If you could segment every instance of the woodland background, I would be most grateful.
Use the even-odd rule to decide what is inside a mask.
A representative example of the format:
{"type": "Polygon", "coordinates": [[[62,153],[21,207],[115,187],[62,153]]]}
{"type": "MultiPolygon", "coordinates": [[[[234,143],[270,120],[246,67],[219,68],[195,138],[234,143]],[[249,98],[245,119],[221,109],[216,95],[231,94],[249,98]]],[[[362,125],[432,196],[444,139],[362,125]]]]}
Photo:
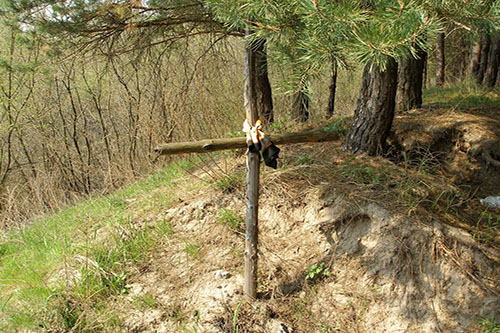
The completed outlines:
{"type": "MultiPolygon", "coordinates": [[[[18,18],[26,8],[35,8],[36,4],[9,2],[4,3],[0,39],[0,101],[2,110],[0,120],[0,214],[3,227],[16,225],[33,216],[63,207],[89,195],[108,193],[164,165],[164,160],[158,160],[153,149],[158,143],[237,135],[245,116],[243,108],[243,37],[220,33],[220,27],[190,34],[188,28],[195,32],[200,27],[195,24],[172,35],[161,36],[162,27],[150,34],[129,24],[125,30],[122,23],[130,13],[126,9],[141,6],[141,2],[103,2],[102,21],[108,29],[90,31],[83,40],[70,37],[80,33],[73,27],[32,29],[18,18]]],[[[339,70],[334,112],[329,104],[333,66],[327,64],[308,79],[307,91],[301,86],[292,91],[283,82],[297,74],[297,66],[292,61],[287,65],[280,61],[280,53],[271,45],[269,49],[269,77],[272,84],[275,122],[269,131],[282,129],[284,123],[295,120],[317,122],[331,115],[349,117],[353,115],[359,91],[362,65],[355,61],[344,61],[345,66],[339,70]],[[308,109],[308,117],[297,111],[297,104],[308,109]]],[[[426,87],[457,84],[468,80],[491,86],[499,85],[500,77],[488,83],[482,80],[488,66],[498,71],[498,35],[494,32],[473,30],[453,18],[441,22],[444,30],[435,36],[430,36],[423,81],[426,87]]],[[[179,8],[180,16],[193,2],[175,2],[163,4],[165,10],[179,8]]],[[[201,14],[190,20],[200,21],[201,14]]],[[[69,14],[60,7],[63,16],[69,14]]],[[[152,1],[148,6],[160,5],[152,1]]]]}

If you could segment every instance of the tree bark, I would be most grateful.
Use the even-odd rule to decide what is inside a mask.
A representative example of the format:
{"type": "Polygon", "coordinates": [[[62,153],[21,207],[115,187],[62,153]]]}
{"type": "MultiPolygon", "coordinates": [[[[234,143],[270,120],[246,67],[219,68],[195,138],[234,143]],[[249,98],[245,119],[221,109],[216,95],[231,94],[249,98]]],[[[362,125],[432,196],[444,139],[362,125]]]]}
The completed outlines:
{"type": "Polygon", "coordinates": [[[423,80],[423,87],[424,89],[427,88],[428,84],[429,77],[428,74],[428,56],[426,56],[424,60],[424,65],[422,77],[423,76],[422,82],[423,80]]]}
{"type": "Polygon", "coordinates": [[[265,39],[260,39],[253,43],[252,50],[255,54],[256,78],[255,96],[257,104],[256,106],[259,117],[264,123],[269,124],[273,123],[274,119],[272,95],[272,91],[268,75],[267,51],[265,39]]]}
{"type": "Polygon", "coordinates": [[[471,53],[469,69],[469,73],[471,77],[473,77],[477,82],[478,80],[479,71],[480,67],[481,49],[481,38],[479,41],[475,42],[472,48],[471,53]]]}
{"type": "Polygon", "coordinates": [[[498,33],[491,36],[490,41],[491,41],[488,59],[488,63],[486,69],[484,80],[484,84],[488,87],[494,87],[497,81],[498,72],[500,57],[500,42],[498,33]]]}
{"type": "Polygon", "coordinates": [[[391,57],[383,71],[378,66],[371,64],[366,65],[363,73],[360,94],[356,108],[353,122],[348,132],[344,146],[344,150],[348,151],[355,154],[364,152],[370,155],[377,155],[382,153],[388,135],[394,118],[395,98],[397,86],[397,62],[391,57]]]}
{"type": "Polygon", "coordinates": [[[307,90],[306,83],[296,94],[292,106],[292,117],[297,120],[301,122],[307,122],[309,118],[309,109],[310,99],[307,90]]]}
{"type": "Polygon", "coordinates": [[[332,73],[331,82],[329,88],[329,94],[327,110],[327,115],[326,113],[327,118],[329,118],[333,116],[335,109],[335,97],[336,93],[337,75],[337,66],[335,61],[332,61],[332,73]]]}
{"type": "Polygon", "coordinates": [[[436,44],[436,86],[440,86],[444,85],[445,79],[445,34],[445,32],[438,33],[436,44]]]}
{"type": "Polygon", "coordinates": [[[497,78],[496,86],[500,87],[500,65],[499,63],[497,78]]]}
{"type": "Polygon", "coordinates": [[[421,107],[422,101],[423,75],[427,53],[418,47],[417,47],[417,58],[411,57],[401,62],[398,66],[398,84],[396,98],[396,112],[403,112],[415,108],[421,107]]]}
{"type": "Polygon", "coordinates": [[[490,46],[490,38],[489,34],[483,34],[481,41],[480,59],[478,75],[476,79],[478,84],[482,84],[487,69],[488,61],[490,46]]]}

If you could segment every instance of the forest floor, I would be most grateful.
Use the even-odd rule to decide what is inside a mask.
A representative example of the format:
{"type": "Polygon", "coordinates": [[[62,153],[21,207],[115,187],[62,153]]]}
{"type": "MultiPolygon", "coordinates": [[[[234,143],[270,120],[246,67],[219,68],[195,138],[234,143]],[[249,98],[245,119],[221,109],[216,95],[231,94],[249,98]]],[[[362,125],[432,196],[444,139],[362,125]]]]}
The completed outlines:
{"type": "Polygon", "coordinates": [[[0,328],[35,331],[216,332],[498,332],[500,328],[500,210],[482,205],[479,199],[500,194],[500,92],[450,87],[443,92],[428,91],[423,108],[396,116],[390,140],[391,149],[385,157],[354,156],[342,151],[340,142],[283,146],[279,169],[262,168],[259,219],[259,258],[258,301],[249,301],[242,295],[243,275],[245,189],[245,155],[241,152],[232,152],[176,164],[134,186],[107,197],[95,199],[46,219],[37,221],[20,232],[5,233],[0,249],[0,328]]]}

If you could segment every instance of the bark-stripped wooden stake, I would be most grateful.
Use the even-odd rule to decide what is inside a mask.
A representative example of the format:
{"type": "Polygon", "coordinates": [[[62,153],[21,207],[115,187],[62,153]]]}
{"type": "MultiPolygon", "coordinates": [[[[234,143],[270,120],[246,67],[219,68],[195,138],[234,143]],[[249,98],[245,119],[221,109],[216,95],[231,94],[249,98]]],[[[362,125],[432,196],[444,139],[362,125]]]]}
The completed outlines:
{"type": "MultiPolygon", "coordinates": [[[[229,150],[233,149],[246,148],[247,146],[245,137],[239,137],[235,138],[206,139],[198,141],[166,143],[158,146],[153,150],[161,155],[167,155],[191,153],[207,153],[224,150],[229,150]]],[[[338,131],[323,128],[300,132],[281,134],[270,134],[271,141],[278,146],[281,145],[301,143],[312,142],[326,142],[339,140],[341,136],[338,131]]]]}
{"type": "MultiPolygon", "coordinates": [[[[251,299],[256,299],[257,293],[257,276],[258,254],[258,209],[259,187],[259,172],[260,156],[259,152],[249,152],[247,158],[247,166],[248,168],[246,181],[247,185],[246,214],[246,226],[245,249],[244,260],[245,264],[244,275],[244,292],[245,296],[251,299]]],[[[252,44],[247,38],[245,45],[244,76],[244,104],[249,124],[253,126],[258,119],[258,112],[256,102],[256,59],[252,44]]]]}

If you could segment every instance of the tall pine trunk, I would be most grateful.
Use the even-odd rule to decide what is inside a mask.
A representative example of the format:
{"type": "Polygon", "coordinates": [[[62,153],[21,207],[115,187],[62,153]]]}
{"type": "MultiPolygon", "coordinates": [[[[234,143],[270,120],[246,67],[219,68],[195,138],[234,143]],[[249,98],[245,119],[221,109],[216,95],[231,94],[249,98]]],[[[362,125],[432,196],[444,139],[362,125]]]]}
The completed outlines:
{"type": "Polygon", "coordinates": [[[396,112],[403,112],[415,108],[421,107],[422,103],[422,99],[423,77],[426,58],[427,54],[422,49],[417,47],[417,58],[410,57],[401,62],[398,66],[398,85],[396,97],[396,112]]]}
{"type": "Polygon", "coordinates": [[[301,122],[307,122],[309,118],[309,107],[310,99],[307,92],[303,89],[300,90],[300,91],[295,94],[294,100],[292,106],[292,115],[293,119],[294,119],[301,122]]]}
{"type": "Polygon", "coordinates": [[[371,64],[366,65],[363,73],[360,94],[356,108],[353,122],[348,132],[345,144],[343,149],[353,153],[367,153],[371,155],[381,154],[391,127],[394,116],[395,100],[397,85],[397,62],[391,57],[383,71],[378,66],[371,64]]]}
{"type": "Polygon", "coordinates": [[[440,86],[444,85],[445,79],[445,34],[445,32],[438,33],[436,44],[436,86],[440,86]]]}
{"type": "Polygon", "coordinates": [[[329,88],[329,94],[327,110],[326,114],[327,118],[329,118],[333,116],[335,109],[335,97],[336,93],[337,75],[337,67],[336,63],[333,59],[332,62],[332,73],[331,80],[329,88]]]}
{"type": "Polygon", "coordinates": [[[492,34],[490,38],[490,47],[488,59],[488,63],[486,67],[486,70],[484,78],[484,84],[488,87],[494,87],[497,81],[498,72],[500,57],[500,42],[498,34],[492,34]]]}
{"type": "Polygon", "coordinates": [[[489,34],[483,34],[481,41],[480,55],[479,70],[476,80],[478,84],[482,84],[487,69],[488,61],[490,46],[490,38],[489,34]]]}
{"type": "Polygon", "coordinates": [[[259,117],[263,122],[269,124],[274,121],[273,105],[272,96],[272,91],[268,75],[267,51],[265,39],[259,39],[252,44],[252,49],[255,54],[256,72],[256,94],[257,106],[259,117]]]}
{"type": "Polygon", "coordinates": [[[471,53],[469,69],[469,73],[471,77],[478,81],[479,71],[480,65],[479,67],[480,62],[481,52],[481,38],[479,41],[475,42],[472,48],[471,53]]]}
{"type": "Polygon", "coordinates": [[[294,119],[301,122],[307,122],[309,118],[309,108],[310,100],[308,88],[309,88],[309,83],[307,79],[302,81],[298,92],[295,93],[291,112],[293,120],[294,119]]]}

